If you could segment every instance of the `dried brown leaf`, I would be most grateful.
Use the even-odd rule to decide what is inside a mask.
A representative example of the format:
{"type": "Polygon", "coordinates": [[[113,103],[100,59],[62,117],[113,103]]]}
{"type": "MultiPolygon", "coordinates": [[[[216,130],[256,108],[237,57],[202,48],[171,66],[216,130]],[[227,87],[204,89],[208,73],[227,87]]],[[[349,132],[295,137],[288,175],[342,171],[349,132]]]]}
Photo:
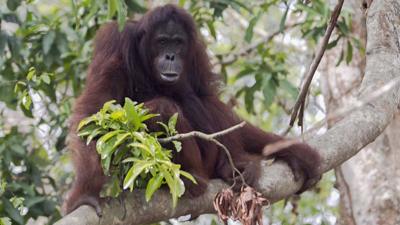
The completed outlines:
{"type": "Polygon", "coordinates": [[[246,187],[242,187],[240,195],[236,199],[233,212],[234,212],[233,217],[237,219],[244,225],[262,225],[262,209],[263,205],[268,204],[267,198],[262,197],[262,194],[258,192],[253,188],[249,186],[244,186],[246,187]]]}
{"type": "Polygon", "coordinates": [[[232,205],[235,201],[234,200],[234,194],[232,190],[233,189],[228,188],[220,191],[216,196],[213,203],[215,210],[216,210],[219,217],[224,223],[225,224],[227,224],[227,220],[230,218],[232,210],[232,205]]]}

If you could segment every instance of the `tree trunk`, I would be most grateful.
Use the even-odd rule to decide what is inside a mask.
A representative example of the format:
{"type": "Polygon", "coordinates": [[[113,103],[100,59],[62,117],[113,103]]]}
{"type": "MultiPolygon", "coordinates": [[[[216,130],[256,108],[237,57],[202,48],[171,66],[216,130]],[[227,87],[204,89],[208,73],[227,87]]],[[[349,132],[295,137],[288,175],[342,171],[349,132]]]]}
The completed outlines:
{"type": "MultiPolygon", "coordinates": [[[[335,169],[337,181],[337,187],[340,192],[340,215],[339,224],[348,225],[362,225],[366,224],[389,225],[400,224],[400,138],[400,113],[395,118],[382,134],[372,143],[367,146],[355,156],[335,169]]],[[[335,64],[339,58],[342,47],[346,47],[346,43],[342,43],[325,54],[325,58],[321,64],[320,69],[321,75],[321,87],[326,103],[327,113],[333,113],[335,109],[348,106],[352,104],[354,100],[365,71],[365,56],[361,55],[358,51],[354,53],[352,62],[348,65],[344,63],[337,67],[335,64]]],[[[347,7],[353,11],[353,33],[360,39],[363,44],[366,40],[366,33],[365,18],[360,6],[360,1],[356,0],[351,0],[347,2],[347,7]]],[[[328,121],[328,126],[336,123],[338,121],[328,121]]]]}

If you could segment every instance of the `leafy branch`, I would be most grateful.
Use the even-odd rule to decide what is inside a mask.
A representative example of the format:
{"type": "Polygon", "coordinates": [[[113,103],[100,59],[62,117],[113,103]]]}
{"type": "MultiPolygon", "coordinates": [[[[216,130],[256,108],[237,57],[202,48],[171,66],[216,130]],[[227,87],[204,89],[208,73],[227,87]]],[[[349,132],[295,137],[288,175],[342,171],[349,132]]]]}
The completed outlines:
{"type": "MultiPolygon", "coordinates": [[[[178,198],[183,195],[185,188],[182,180],[182,176],[196,183],[192,175],[182,170],[180,165],[172,162],[172,151],[163,147],[158,141],[158,137],[172,135],[176,134],[175,126],[177,119],[177,115],[172,116],[167,124],[159,123],[165,128],[165,132],[149,132],[145,123],[148,120],[159,115],[154,114],[150,114],[143,104],[138,104],[126,98],[123,107],[117,104],[113,101],[106,102],[101,110],[97,113],[82,120],[78,127],[78,135],[86,139],[86,144],[90,144],[96,138],[96,147],[97,151],[100,156],[102,168],[105,174],[111,177],[110,181],[106,186],[105,191],[105,195],[115,197],[119,195],[123,189],[128,189],[132,191],[136,188],[146,188],[145,195],[147,201],[149,201],[156,190],[160,188],[162,184],[166,183],[171,193],[174,207],[176,206],[178,198]]],[[[180,151],[180,143],[174,140],[176,151],[180,151]]]]}
{"type": "Polygon", "coordinates": [[[156,190],[160,188],[165,182],[168,186],[173,200],[173,206],[176,206],[178,198],[182,196],[185,190],[181,176],[185,177],[195,183],[196,182],[192,175],[182,170],[180,165],[172,162],[172,150],[166,149],[162,144],[172,142],[178,152],[182,149],[180,141],[192,137],[197,137],[214,143],[224,150],[232,167],[232,175],[235,181],[232,186],[236,185],[235,173],[241,178],[243,184],[246,184],[241,173],[235,166],[229,151],[223,144],[219,142],[216,138],[238,129],[244,126],[245,122],[212,134],[206,134],[198,131],[194,131],[187,133],[178,134],[175,128],[178,116],[177,114],[173,115],[166,124],[157,121],[164,129],[164,131],[152,132],[148,130],[145,122],[150,119],[159,116],[156,114],[151,114],[144,108],[144,104],[138,104],[126,97],[124,106],[116,104],[114,100],[105,103],[98,113],[84,119],[78,124],[78,136],[85,138],[87,146],[96,139],[96,148],[101,160],[101,165],[106,176],[112,177],[106,186],[103,194],[107,196],[117,197],[123,190],[128,189],[132,191],[136,188],[145,188],[146,192],[145,197],[148,202],[156,190]]]}

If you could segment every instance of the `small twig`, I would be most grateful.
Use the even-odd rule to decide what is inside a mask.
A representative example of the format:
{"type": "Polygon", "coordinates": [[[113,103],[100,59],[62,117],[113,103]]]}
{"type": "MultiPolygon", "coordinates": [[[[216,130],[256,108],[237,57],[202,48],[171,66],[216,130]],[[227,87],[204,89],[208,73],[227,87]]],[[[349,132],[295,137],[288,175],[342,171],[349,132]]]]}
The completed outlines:
{"type": "Polygon", "coordinates": [[[234,163],[231,155],[228,149],[220,142],[216,139],[216,138],[224,135],[234,131],[245,126],[246,122],[244,121],[236,125],[226,129],[215,133],[210,134],[206,134],[198,131],[194,131],[186,133],[178,134],[170,137],[164,138],[160,138],[157,140],[161,143],[166,143],[171,142],[177,140],[183,140],[188,138],[197,137],[214,143],[225,151],[225,153],[227,156],[230,164],[232,168],[232,174],[234,183],[232,185],[233,187],[236,183],[235,175],[235,171],[240,177],[244,185],[247,185],[244,178],[242,174],[237,168],[234,163]]]}
{"type": "Polygon", "coordinates": [[[297,117],[299,117],[299,124],[303,125],[303,114],[302,110],[304,110],[305,99],[307,95],[309,88],[315,73],[328,45],[330,37],[335,27],[343,5],[344,0],[339,0],[337,5],[336,5],[325,33],[322,41],[318,50],[318,52],[305,76],[306,80],[303,85],[301,91],[295,104],[292,113],[289,125],[292,127],[297,117]]]}
{"type": "Polygon", "coordinates": [[[216,140],[217,139],[211,138],[213,139],[207,139],[210,141],[214,143],[220,147],[224,150],[228,158],[228,159],[233,171],[233,177],[232,177],[234,182],[233,183],[231,186],[231,187],[235,186],[236,182],[235,175],[235,171],[240,177],[243,185],[249,186],[246,183],[242,173],[240,172],[234,164],[232,157],[228,149],[223,144],[216,140]]]}
{"type": "Polygon", "coordinates": [[[218,137],[234,131],[245,126],[246,122],[244,121],[236,125],[221,131],[215,133],[209,134],[197,131],[192,131],[187,133],[183,133],[168,137],[164,138],[160,138],[157,140],[161,143],[165,143],[170,142],[176,140],[182,140],[193,137],[197,137],[205,140],[209,140],[214,139],[218,137]]]}

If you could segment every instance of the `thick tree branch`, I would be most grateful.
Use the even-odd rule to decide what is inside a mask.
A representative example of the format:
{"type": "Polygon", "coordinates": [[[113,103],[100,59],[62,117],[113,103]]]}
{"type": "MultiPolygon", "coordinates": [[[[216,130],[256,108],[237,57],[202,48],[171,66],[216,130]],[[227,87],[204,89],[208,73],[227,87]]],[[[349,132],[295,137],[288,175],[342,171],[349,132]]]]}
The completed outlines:
{"type": "MultiPolygon", "coordinates": [[[[397,83],[396,87],[374,100],[354,111],[335,125],[323,135],[313,138],[308,143],[320,150],[323,161],[319,171],[324,172],[337,166],[357,153],[360,149],[374,140],[386,127],[400,107],[400,85],[397,83]]],[[[73,224],[77,225],[118,224],[145,224],[170,218],[188,214],[196,215],[213,211],[212,201],[216,193],[227,185],[218,180],[210,181],[207,193],[196,199],[181,198],[176,209],[172,209],[170,197],[166,190],[157,191],[151,201],[146,204],[143,191],[137,191],[125,194],[125,200],[122,204],[117,200],[112,200],[104,206],[103,217],[99,219],[90,207],[82,206],[55,224],[60,225],[68,225],[73,224]]],[[[367,25],[368,30],[367,57],[366,73],[360,89],[360,99],[400,76],[400,43],[398,38],[400,34],[400,2],[396,0],[382,0],[373,2],[368,12],[367,25]]],[[[272,202],[291,195],[299,189],[303,182],[294,182],[292,172],[285,163],[276,162],[271,165],[263,167],[262,178],[259,183],[260,191],[272,202]]]]}

